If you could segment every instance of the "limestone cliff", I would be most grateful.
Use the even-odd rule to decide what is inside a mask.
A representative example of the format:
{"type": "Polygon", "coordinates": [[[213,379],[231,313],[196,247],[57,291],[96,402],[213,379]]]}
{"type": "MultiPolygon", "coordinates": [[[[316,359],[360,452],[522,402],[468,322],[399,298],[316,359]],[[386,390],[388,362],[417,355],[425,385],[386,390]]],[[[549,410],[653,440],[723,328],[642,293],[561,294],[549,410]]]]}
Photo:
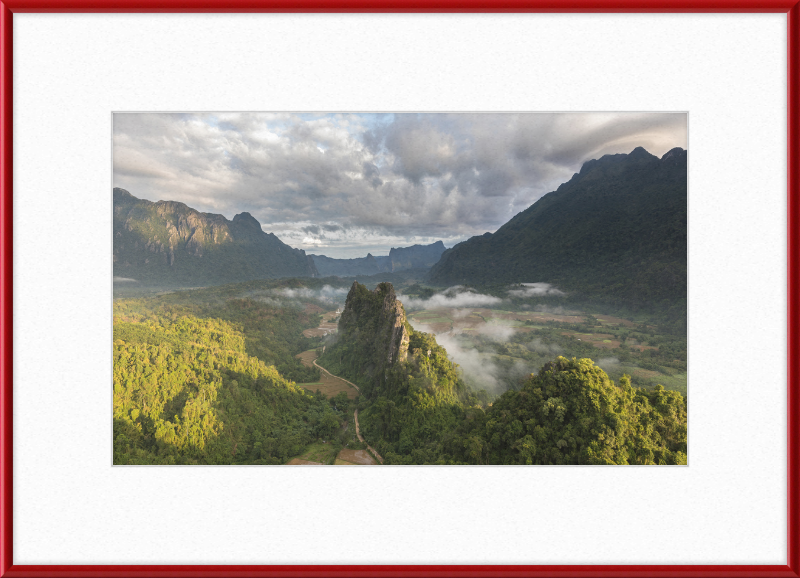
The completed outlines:
{"type": "Polygon", "coordinates": [[[398,366],[408,360],[410,337],[413,333],[407,321],[403,306],[397,299],[391,283],[380,283],[373,292],[355,281],[348,294],[345,306],[339,321],[336,342],[329,347],[323,359],[323,364],[327,363],[339,373],[358,383],[366,397],[378,395],[386,383],[387,376],[398,366]]]}
{"type": "Polygon", "coordinates": [[[354,282],[348,294],[344,310],[339,321],[339,335],[343,338],[355,338],[359,341],[369,341],[372,345],[374,366],[389,365],[407,360],[409,337],[409,329],[403,305],[397,300],[392,284],[385,282],[379,284],[373,292],[357,282],[354,282]]]}
{"type": "Polygon", "coordinates": [[[115,276],[133,278],[146,283],[167,285],[194,284],[199,285],[227,283],[262,278],[316,276],[317,271],[312,260],[301,250],[295,249],[283,243],[274,234],[263,232],[260,223],[248,213],[240,213],[230,221],[222,215],[200,212],[182,203],[171,201],[152,202],[138,199],[123,189],[115,188],[113,192],[114,210],[113,216],[114,236],[113,260],[115,276]]]}

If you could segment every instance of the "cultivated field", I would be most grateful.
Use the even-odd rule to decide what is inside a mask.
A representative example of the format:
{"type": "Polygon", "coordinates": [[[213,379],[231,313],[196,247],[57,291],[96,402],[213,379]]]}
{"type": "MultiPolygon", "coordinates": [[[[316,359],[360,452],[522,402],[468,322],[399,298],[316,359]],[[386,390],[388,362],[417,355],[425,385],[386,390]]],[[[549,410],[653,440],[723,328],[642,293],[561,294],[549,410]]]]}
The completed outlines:
{"type": "Polygon", "coordinates": [[[342,449],[336,459],[336,465],[376,465],[375,461],[367,450],[360,450],[342,449]]]}
{"type": "MultiPolygon", "coordinates": [[[[342,379],[332,376],[324,371],[320,371],[321,381],[310,383],[302,383],[296,384],[307,390],[314,392],[318,390],[328,397],[332,397],[342,391],[346,392],[348,398],[353,399],[358,395],[358,391],[342,379]]],[[[318,356],[317,349],[312,349],[302,353],[297,356],[306,367],[313,367],[313,362],[318,356]]]]}
{"type": "Polygon", "coordinates": [[[436,334],[441,339],[456,344],[451,352],[455,362],[461,365],[467,380],[479,384],[481,378],[469,380],[469,371],[483,375],[490,374],[505,381],[517,379],[538,370],[544,362],[558,355],[569,357],[590,357],[615,380],[625,373],[642,385],[659,383],[670,389],[686,394],[687,378],[685,362],[682,366],[669,358],[656,368],[649,353],[658,354],[660,342],[670,340],[659,335],[656,326],[636,324],[631,320],[603,314],[588,315],[579,311],[561,311],[554,313],[477,308],[438,308],[411,312],[408,317],[413,327],[436,334]]]}
{"type": "Polygon", "coordinates": [[[337,319],[340,314],[336,311],[330,311],[322,314],[322,323],[316,328],[307,329],[302,332],[305,337],[322,337],[326,335],[336,333],[338,326],[338,322],[334,320],[337,319]]]}

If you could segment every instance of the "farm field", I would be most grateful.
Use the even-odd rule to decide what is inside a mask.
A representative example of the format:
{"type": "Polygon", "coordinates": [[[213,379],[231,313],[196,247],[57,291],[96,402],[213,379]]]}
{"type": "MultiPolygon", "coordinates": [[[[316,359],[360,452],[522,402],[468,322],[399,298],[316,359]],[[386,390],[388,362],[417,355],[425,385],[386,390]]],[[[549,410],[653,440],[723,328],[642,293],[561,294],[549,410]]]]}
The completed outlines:
{"type": "MultiPolygon", "coordinates": [[[[337,327],[337,319],[340,313],[337,311],[330,311],[322,313],[322,323],[316,328],[311,328],[303,331],[303,335],[310,338],[317,337],[323,337],[326,335],[336,333],[337,327]]],[[[318,311],[314,312],[319,312],[323,310],[317,306],[318,311]]]]}
{"type": "MultiPolygon", "coordinates": [[[[359,393],[345,381],[339,378],[333,376],[321,370],[320,375],[320,381],[308,383],[298,383],[297,385],[313,393],[318,390],[327,397],[332,397],[341,392],[345,392],[349,399],[354,399],[359,393]]],[[[318,353],[317,349],[313,349],[304,352],[296,356],[307,367],[313,367],[313,363],[318,357],[318,353]]]]}
{"type": "Polygon", "coordinates": [[[436,334],[438,342],[445,344],[454,361],[462,367],[466,381],[475,385],[488,379],[495,381],[493,393],[503,392],[556,356],[591,358],[616,380],[626,373],[637,386],[650,387],[660,384],[685,395],[687,390],[686,343],[669,335],[660,334],[657,327],[609,315],[588,315],[579,311],[563,311],[552,313],[483,308],[438,308],[409,312],[408,319],[414,328],[436,334]]]}
{"type": "Polygon", "coordinates": [[[335,446],[331,443],[325,442],[318,440],[307,446],[302,454],[288,461],[286,465],[323,465],[332,463],[336,454],[335,446]]]}
{"type": "Polygon", "coordinates": [[[376,465],[375,461],[367,450],[360,450],[344,449],[339,452],[335,462],[336,465],[376,465]]]}
{"type": "Polygon", "coordinates": [[[378,465],[369,451],[365,449],[355,449],[351,447],[341,448],[342,444],[348,446],[353,445],[358,448],[360,445],[356,437],[352,414],[348,413],[347,419],[337,435],[338,439],[318,440],[307,446],[301,454],[288,460],[286,465],[378,465]]]}

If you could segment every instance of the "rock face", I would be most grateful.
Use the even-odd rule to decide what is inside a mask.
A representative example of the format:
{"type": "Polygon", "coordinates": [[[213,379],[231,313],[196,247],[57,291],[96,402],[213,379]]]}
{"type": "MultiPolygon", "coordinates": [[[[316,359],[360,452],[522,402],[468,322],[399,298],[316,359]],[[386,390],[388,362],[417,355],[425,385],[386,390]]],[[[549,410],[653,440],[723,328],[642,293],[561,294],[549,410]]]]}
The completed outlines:
{"type": "Polygon", "coordinates": [[[114,260],[114,275],[136,279],[145,283],[169,285],[186,284],[219,284],[255,279],[294,276],[316,276],[317,272],[312,260],[301,250],[295,249],[281,242],[274,234],[262,232],[260,223],[248,213],[237,214],[230,222],[222,215],[199,212],[182,203],[171,201],[152,202],[138,199],[123,189],[115,188],[113,192],[114,260]]]}
{"type": "Polygon", "coordinates": [[[362,372],[372,376],[380,375],[391,366],[407,360],[410,336],[410,332],[403,306],[397,299],[393,286],[389,283],[380,283],[374,291],[370,291],[364,286],[355,281],[348,294],[345,307],[340,319],[338,327],[339,342],[348,344],[358,355],[362,372]]]}
{"type": "Polygon", "coordinates": [[[381,310],[381,317],[386,320],[389,336],[387,347],[387,362],[391,364],[396,361],[403,362],[407,359],[409,340],[409,333],[407,329],[407,321],[403,306],[396,298],[395,292],[391,283],[380,283],[373,292],[383,295],[383,306],[381,310]]]}

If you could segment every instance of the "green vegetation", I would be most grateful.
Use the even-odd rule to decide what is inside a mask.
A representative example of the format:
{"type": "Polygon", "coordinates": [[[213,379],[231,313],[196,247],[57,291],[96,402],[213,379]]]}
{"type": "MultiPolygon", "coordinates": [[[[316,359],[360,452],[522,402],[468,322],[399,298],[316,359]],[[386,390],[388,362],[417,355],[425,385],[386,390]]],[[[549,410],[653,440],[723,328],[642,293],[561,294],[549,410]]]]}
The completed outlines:
{"type": "MultiPolygon", "coordinates": [[[[545,363],[537,375],[531,376],[516,390],[510,390],[491,403],[485,391],[471,391],[462,381],[458,369],[432,335],[411,329],[391,287],[384,285],[371,292],[356,283],[350,291],[337,338],[320,361],[324,367],[359,384],[364,394],[359,400],[361,428],[366,438],[383,456],[388,464],[460,463],[541,464],[686,464],[686,401],[682,395],[658,385],[652,388],[635,388],[626,374],[616,383],[589,359],[557,357],[553,362],[545,363]],[[409,333],[407,356],[395,356],[397,327],[409,333]]],[[[533,351],[513,342],[504,347],[522,356],[533,351]]],[[[554,327],[543,331],[566,338],[554,327]]],[[[554,353],[540,353],[551,360],[554,353]]]]}
{"type": "Polygon", "coordinates": [[[467,458],[470,463],[528,464],[686,464],[687,455],[686,403],[681,395],[658,386],[654,390],[634,389],[625,375],[616,384],[590,360],[558,357],[555,361],[548,363],[518,391],[510,391],[501,396],[485,414],[477,414],[465,435],[467,458]]]}
{"type": "Polygon", "coordinates": [[[114,464],[277,464],[286,462],[316,440],[334,437],[345,419],[346,407],[338,407],[320,395],[311,395],[293,382],[319,380],[319,370],[304,367],[294,356],[313,341],[302,337],[302,330],[318,325],[320,317],[298,301],[272,305],[247,297],[230,296],[276,290],[293,282],[262,282],[165,295],[158,298],[138,300],[116,300],[114,306],[114,464]]]}
{"type": "Polygon", "coordinates": [[[664,333],[661,327],[604,316],[601,320],[592,315],[576,316],[576,311],[566,315],[555,316],[524,310],[515,311],[478,309],[465,316],[461,311],[458,316],[445,310],[413,312],[410,317],[414,325],[437,323],[447,324],[455,329],[455,335],[447,336],[462,349],[474,352],[493,367],[501,392],[507,389],[519,389],[526,378],[556,356],[589,358],[602,367],[612,379],[618,380],[626,373],[634,386],[651,389],[660,384],[685,396],[687,392],[687,342],[685,334],[664,333]],[[514,327],[513,332],[498,338],[485,328],[499,326],[514,327]],[[558,321],[552,318],[573,319],[576,321],[558,321]],[[496,316],[514,316],[513,320],[496,316]]]}
{"type": "Polygon", "coordinates": [[[341,260],[318,258],[327,267],[343,267],[356,279],[317,278],[313,259],[269,236],[247,212],[232,219],[197,212],[179,203],[141,201],[119,188],[114,191],[114,274],[140,282],[120,281],[114,307],[113,382],[114,464],[235,464],[336,463],[340,452],[358,462],[367,445],[357,440],[353,412],[357,409],[363,438],[390,464],[687,464],[686,215],[686,153],[678,148],[659,159],[638,148],[629,155],[614,155],[586,163],[579,174],[492,233],[475,237],[443,253],[443,244],[392,251],[398,267],[387,267],[390,257],[341,260]],[[453,303],[486,302],[502,308],[437,309],[412,313],[416,328],[431,324],[451,353],[468,351],[463,371],[433,335],[413,328],[391,282],[420,307],[441,288],[456,284],[479,286],[480,292],[500,298],[477,300],[452,288],[453,303]],[[359,392],[310,364],[317,353],[321,367],[359,386],[359,392]],[[336,335],[330,317],[347,292],[336,335]],[[440,252],[441,258],[426,278],[424,270],[440,252]],[[192,284],[210,287],[176,291],[192,284]]]}

